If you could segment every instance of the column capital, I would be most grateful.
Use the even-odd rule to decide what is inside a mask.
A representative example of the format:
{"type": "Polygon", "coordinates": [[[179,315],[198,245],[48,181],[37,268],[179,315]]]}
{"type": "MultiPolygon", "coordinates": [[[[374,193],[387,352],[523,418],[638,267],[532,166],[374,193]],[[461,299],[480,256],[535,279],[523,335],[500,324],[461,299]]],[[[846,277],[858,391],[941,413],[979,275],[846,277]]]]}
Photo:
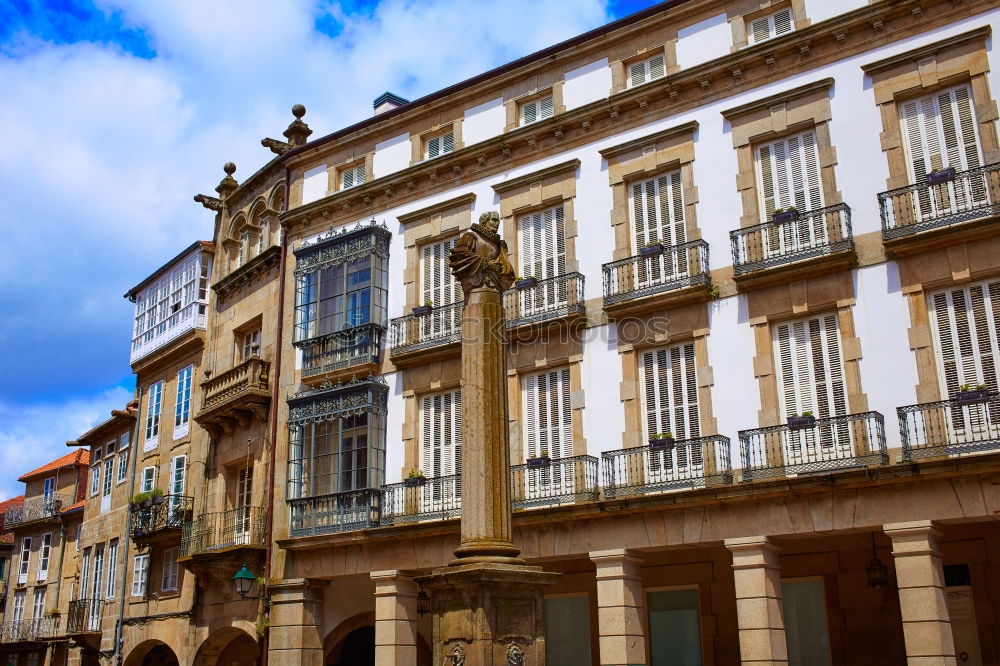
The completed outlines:
{"type": "Polygon", "coordinates": [[[595,551],[589,553],[590,559],[594,562],[597,569],[597,579],[612,577],[639,577],[638,570],[644,560],[632,551],[627,549],[613,549],[609,550],[595,551]]]}
{"type": "Polygon", "coordinates": [[[410,571],[402,570],[382,570],[370,572],[370,577],[375,585],[375,597],[389,595],[398,596],[416,596],[419,591],[419,586],[413,579],[416,574],[410,571]]]}
{"type": "Polygon", "coordinates": [[[283,579],[269,585],[272,603],[278,604],[283,603],[295,603],[307,601],[323,601],[323,589],[327,586],[329,581],[317,579],[299,578],[291,579],[283,579]]]}
{"type": "Polygon", "coordinates": [[[916,521],[911,521],[883,524],[883,531],[891,538],[895,538],[898,536],[925,535],[930,535],[936,538],[940,536],[941,532],[936,523],[931,520],[920,520],[916,521]]]}
{"type": "Polygon", "coordinates": [[[780,552],[781,547],[772,537],[766,536],[749,536],[725,539],[724,544],[727,549],[731,551],[763,550],[780,552]]]}
{"type": "Polygon", "coordinates": [[[882,529],[891,540],[893,545],[892,553],[894,557],[899,557],[924,554],[939,557],[940,553],[938,541],[942,533],[937,527],[933,521],[927,520],[885,524],[882,529]]]}

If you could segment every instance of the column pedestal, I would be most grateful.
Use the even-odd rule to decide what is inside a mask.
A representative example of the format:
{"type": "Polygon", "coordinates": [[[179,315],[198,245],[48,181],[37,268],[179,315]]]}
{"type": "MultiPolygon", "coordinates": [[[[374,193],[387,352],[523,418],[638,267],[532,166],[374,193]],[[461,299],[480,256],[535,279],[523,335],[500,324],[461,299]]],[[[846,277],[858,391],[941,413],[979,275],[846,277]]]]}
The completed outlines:
{"type": "Polygon", "coordinates": [[[626,666],[648,663],[643,627],[644,602],[640,569],[641,559],[624,549],[592,552],[589,558],[596,564],[596,570],[600,663],[604,666],[626,666]]]}
{"type": "Polygon", "coordinates": [[[766,536],[726,539],[725,546],[732,553],[736,598],[741,660],[743,665],[764,666],[785,666],[788,662],[786,637],[783,619],[780,573],[778,555],[780,548],[766,536]]]}

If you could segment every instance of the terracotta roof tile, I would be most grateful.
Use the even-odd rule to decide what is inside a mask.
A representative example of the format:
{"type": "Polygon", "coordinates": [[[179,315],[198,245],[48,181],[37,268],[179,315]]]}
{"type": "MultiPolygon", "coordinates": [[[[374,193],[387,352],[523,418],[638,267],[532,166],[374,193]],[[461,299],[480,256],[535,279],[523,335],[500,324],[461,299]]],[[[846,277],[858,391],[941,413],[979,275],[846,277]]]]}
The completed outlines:
{"type": "Polygon", "coordinates": [[[37,476],[42,475],[61,468],[73,466],[89,466],[90,454],[88,449],[77,449],[77,450],[59,458],[45,465],[19,477],[18,481],[26,481],[37,476]]]}
{"type": "Polygon", "coordinates": [[[81,500],[77,502],[62,509],[59,513],[64,513],[75,510],[81,508],[86,504],[86,500],[81,500]]]}
{"type": "Polygon", "coordinates": [[[15,505],[23,504],[25,497],[23,494],[18,496],[10,499],[0,503],[0,515],[4,514],[11,507],[15,505]]]}

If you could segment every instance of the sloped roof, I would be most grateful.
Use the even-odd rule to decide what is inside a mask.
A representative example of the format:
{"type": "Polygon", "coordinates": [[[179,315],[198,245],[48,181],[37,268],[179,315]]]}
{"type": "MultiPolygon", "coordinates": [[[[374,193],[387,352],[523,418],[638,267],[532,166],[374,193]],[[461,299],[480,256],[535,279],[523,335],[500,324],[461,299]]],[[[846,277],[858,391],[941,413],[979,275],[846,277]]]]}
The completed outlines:
{"type": "Polygon", "coordinates": [[[30,472],[19,477],[18,481],[27,481],[38,476],[46,474],[65,467],[84,466],[89,466],[90,458],[90,451],[82,448],[59,458],[30,472]]]}
{"type": "MultiPolygon", "coordinates": [[[[4,515],[11,507],[24,503],[25,495],[20,495],[0,503],[0,516],[4,515]]],[[[0,544],[14,544],[14,536],[13,532],[4,530],[0,535],[0,544]]]]}
{"type": "Polygon", "coordinates": [[[62,509],[59,513],[65,513],[83,508],[86,503],[85,499],[77,502],[62,509]]]}

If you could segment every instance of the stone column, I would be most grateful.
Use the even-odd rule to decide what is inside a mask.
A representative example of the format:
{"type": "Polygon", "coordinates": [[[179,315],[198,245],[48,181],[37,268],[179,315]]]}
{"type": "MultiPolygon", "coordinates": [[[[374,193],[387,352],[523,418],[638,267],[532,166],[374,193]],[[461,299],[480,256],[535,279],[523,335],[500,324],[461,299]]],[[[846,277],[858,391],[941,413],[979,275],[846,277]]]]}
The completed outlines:
{"type": "Polygon", "coordinates": [[[268,654],[270,664],[295,664],[299,666],[323,666],[323,638],[321,631],[323,624],[323,582],[310,579],[299,578],[282,580],[270,586],[271,603],[268,654]]]}
{"type": "Polygon", "coordinates": [[[600,661],[603,666],[625,666],[648,663],[643,628],[644,599],[642,589],[640,566],[642,560],[624,549],[591,552],[590,557],[596,566],[596,573],[600,661]]]}
{"type": "Polygon", "coordinates": [[[409,575],[398,570],[372,571],[370,575],[375,584],[375,666],[410,666],[417,663],[417,597],[419,590],[417,585],[409,575]]]}
{"type": "Polygon", "coordinates": [[[956,664],[954,644],[944,584],[944,579],[938,540],[940,533],[931,520],[884,524],[884,530],[892,542],[908,666],[935,666],[956,664]]]}
{"type": "Polygon", "coordinates": [[[741,660],[743,665],[783,665],[788,663],[786,636],[784,627],[778,554],[781,549],[767,536],[756,536],[727,539],[725,545],[732,555],[736,598],[741,660]]]}

